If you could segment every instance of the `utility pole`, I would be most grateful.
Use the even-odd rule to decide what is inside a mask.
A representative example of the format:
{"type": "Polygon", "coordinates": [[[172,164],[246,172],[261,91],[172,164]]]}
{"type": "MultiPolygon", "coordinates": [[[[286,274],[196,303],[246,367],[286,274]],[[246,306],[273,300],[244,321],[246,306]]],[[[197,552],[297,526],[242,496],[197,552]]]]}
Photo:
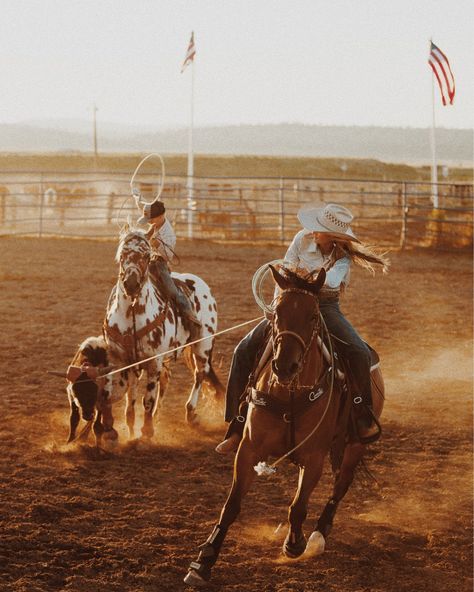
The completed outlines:
{"type": "Polygon", "coordinates": [[[98,154],[97,133],[97,118],[96,114],[98,110],[98,109],[94,103],[93,108],[93,135],[94,153],[94,157],[97,158],[98,154]]]}

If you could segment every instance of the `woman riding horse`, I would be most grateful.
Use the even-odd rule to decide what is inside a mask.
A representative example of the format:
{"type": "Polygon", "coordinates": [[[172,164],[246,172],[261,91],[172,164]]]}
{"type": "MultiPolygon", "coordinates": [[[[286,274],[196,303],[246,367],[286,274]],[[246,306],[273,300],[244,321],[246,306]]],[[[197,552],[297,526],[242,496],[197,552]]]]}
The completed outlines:
{"type": "MultiPolygon", "coordinates": [[[[357,390],[352,399],[360,403],[356,405],[357,425],[359,437],[362,442],[374,441],[380,434],[380,427],[373,419],[370,371],[371,359],[369,348],[340,310],[339,296],[349,284],[351,262],[373,271],[373,264],[380,264],[385,272],[388,267],[388,261],[365,246],[356,238],[350,226],[354,215],[342,205],[330,204],[324,206],[309,204],[299,209],[297,217],[303,228],[296,234],[285,255],[285,263],[297,271],[309,274],[323,268],[327,271],[325,283],[319,295],[320,311],[330,334],[337,339],[337,346],[347,361],[357,390]]],[[[237,450],[243,432],[245,417],[239,414],[239,407],[245,393],[250,374],[258,361],[257,357],[263,346],[270,324],[268,320],[262,320],[237,346],[234,352],[227,386],[225,420],[230,423],[225,439],[216,448],[217,453],[226,454],[237,450]]]]}

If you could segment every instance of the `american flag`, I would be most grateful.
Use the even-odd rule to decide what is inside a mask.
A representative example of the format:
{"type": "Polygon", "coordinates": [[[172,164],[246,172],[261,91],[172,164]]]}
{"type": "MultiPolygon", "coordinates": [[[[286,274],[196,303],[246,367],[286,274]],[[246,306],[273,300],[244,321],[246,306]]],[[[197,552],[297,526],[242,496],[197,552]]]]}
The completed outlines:
{"type": "Polygon", "coordinates": [[[450,67],[449,62],[445,54],[431,41],[430,53],[428,61],[439,84],[441,95],[443,105],[447,106],[447,99],[451,105],[452,104],[455,96],[455,83],[453,74],[450,67]]]}
{"type": "Polygon", "coordinates": [[[193,33],[192,31],[191,36],[184,61],[181,70],[181,74],[185,69],[193,60],[196,52],[195,48],[194,39],[194,31],[193,33]]]}

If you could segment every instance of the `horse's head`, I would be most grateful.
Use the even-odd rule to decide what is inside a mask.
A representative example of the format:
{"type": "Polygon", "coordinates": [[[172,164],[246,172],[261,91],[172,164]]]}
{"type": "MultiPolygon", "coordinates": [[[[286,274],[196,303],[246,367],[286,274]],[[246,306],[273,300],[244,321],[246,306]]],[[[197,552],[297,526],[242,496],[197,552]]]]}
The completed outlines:
{"type": "Polygon", "coordinates": [[[120,241],[116,256],[116,260],[120,266],[120,272],[119,277],[122,283],[124,290],[128,297],[134,299],[139,293],[147,277],[148,269],[151,253],[151,246],[143,230],[130,229],[127,224],[122,231],[120,237],[120,241]]]}
{"type": "Polygon", "coordinates": [[[312,280],[312,275],[304,278],[289,270],[284,269],[282,274],[270,265],[270,267],[274,280],[280,288],[281,292],[276,301],[275,312],[273,319],[273,330],[274,352],[272,366],[273,371],[280,383],[287,385],[293,381],[302,368],[307,353],[319,326],[319,304],[317,296],[325,280],[326,274],[325,270],[321,269],[316,278],[312,280]]]}

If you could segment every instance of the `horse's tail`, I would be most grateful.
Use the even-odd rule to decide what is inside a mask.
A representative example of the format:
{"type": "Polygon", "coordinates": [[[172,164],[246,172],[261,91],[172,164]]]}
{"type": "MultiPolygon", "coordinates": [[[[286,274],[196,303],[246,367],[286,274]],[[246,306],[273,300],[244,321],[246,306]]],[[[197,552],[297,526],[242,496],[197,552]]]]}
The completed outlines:
{"type": "MultiPolygon", "coordinates": [[[[225,388],[215,371],[212,363],[213,351],[212,348],[207,359],[209,369],[204,373],[203,382],[214,391],[216,399],[220,399],[223,398],[225,392],[225,388]]],[[[192,351],[191,347],[185,347],[183,355],[187,366],[191,372],[195,372],[195,363],[192,356],[192,351]]]]}
{"type": "Polygon", "coordinates": [[[212,355],[215,348],[211,348],[208,359],[209,369],[204,376],[204,382],[214,391],[216,399],[221,399],[224,397],[225,389],[220,379],[217,375],[212,364],[212,355]]]}
{"type": "Polygon", "coordinates": [[[209,371],[205,374],[204,380],[214,391],[217,399],[222,399],[225,393],[225,389],[223,385],[215,371],[212,362],[212,349],[209,355],[209,371]]]}

